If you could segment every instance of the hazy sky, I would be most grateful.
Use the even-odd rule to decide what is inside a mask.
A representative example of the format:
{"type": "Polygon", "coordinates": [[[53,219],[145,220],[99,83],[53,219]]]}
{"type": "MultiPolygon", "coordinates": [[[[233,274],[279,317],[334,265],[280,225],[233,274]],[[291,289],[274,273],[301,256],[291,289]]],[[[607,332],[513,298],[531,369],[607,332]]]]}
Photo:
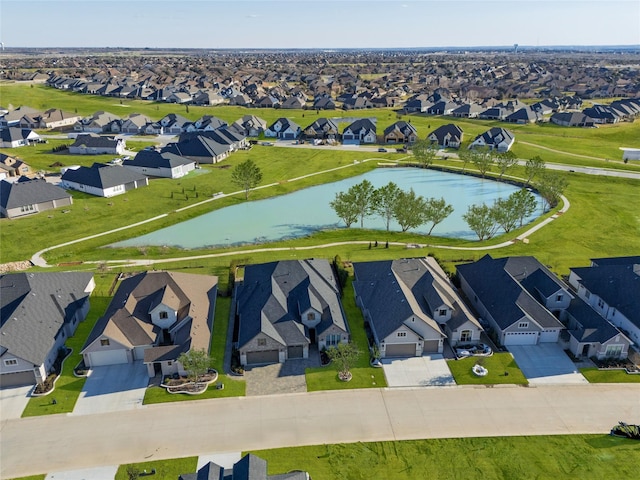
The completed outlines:
{"type": "Polygon", "coordinates": [[[640,0],[451,0],[443,1],[421,0],[300,0],[290,1],[268,0],[130,0],[126,1],[84,0],[0,0],[0,39],[6,46],[35,47],[268,48],[378,48],[451,46],[560,45],[640,45],[640,0]]]}

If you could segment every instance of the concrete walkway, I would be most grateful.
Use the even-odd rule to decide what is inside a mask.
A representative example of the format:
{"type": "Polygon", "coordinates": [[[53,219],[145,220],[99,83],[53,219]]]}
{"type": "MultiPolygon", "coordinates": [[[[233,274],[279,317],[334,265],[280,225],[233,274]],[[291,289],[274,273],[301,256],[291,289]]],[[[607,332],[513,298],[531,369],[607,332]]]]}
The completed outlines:
{"type": "Polygon", "coordinates": [[[54,471],[61,471],[179,457],[205,455],[217,451],[221,452],[336,443],[434,438],[562,434],[606,433],[620,420],[640,425],[640,384],[590,384],[581,385],[533,387],[480,387],[364,389],[255,397],[230,398],[151,405],[143,409],[87,416],[50,415],[5,421],[1,427],[0,478],[10,478],[54,471]],[[71,441],[74,448],[65,448],[60,439],[71,441]]]}

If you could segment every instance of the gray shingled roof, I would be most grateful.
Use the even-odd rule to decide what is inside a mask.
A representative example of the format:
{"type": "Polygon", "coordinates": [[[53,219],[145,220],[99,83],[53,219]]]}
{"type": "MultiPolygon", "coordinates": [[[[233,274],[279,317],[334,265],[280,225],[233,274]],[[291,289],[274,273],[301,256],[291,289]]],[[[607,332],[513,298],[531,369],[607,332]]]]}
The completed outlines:
{"type": "Polygon", "coordinates": [[[321,312],[321,321],[315,329],[319,334],[333,324],[348,332],[345,316],[341,306],[335,277],[328,261],[320,259],[301,260],[289,260],[246,266],[243,284],[239,289],[237,299],[240,322],[238,342],[241,347],[261,332],[285,345],[309,342],[308,334],[300,320],[300,313],[310,306],[321,312]]]}
{"type": "Polygon", "coordinates": [[[0,276],[0,347],[4,354],[5,348],[13,355],[39,366],[44,363],[55,343],[55,337],[66,321],[70,320],[89,295],[86,291],[94,274],[81,272],[47,272],[45,273],[26,273],[8,274],[0,276]]]}
{"type": "Polygon", "coordinates": [[[195,135],[187,137],[183,140],[183,136],[179,137],[182,139],[177,143],[171,143],[162,149],[162,153],[170,153],[181,156],[201,157],[214,158],[224,154],[230,150],[229,145],[218,142],[207,136],[206,134],[211,132],[199,132],[195,135]]]}
{"type": "Polygon", "coordinates": [[[595,311],[593,308],[580,298],[574,298],[567,309],[567,313],[574,317],[579,324],[577,328],[569,330],[569,334],[575,338],[579,343],[591,343],[595,342],[604,343],[620,334],[619,330],[595,311]]]}
{"type": "Polygon", "coordinates": [[[79,147],[83,146],[89,148],[115,148],[122,141],[114,138],[116,137],[102,136],[98,135],[94,133],[86,133],[84,134],[79,134],[76,138],[75,142],[70,147],[79,147]]]}
{"type": "Polygon", "coordinates": [[[152,168],[167,168],[171,169],[175,167],[194,163],[194,161],[175,154],[168,151],[164,152],[159,152],[155,150],[146,149],[137,153],[133,159],[124,161],[122,166],[130,166],[152,168]]]}
{"type": "Polygon", "coordinates": [[[82,166],[76,169],[67,169],[61,178],[62,180],[99,188],[103,189],[126,184],[136,181],[140,181],[145,180],[146,176],[121,166],[115,166],[97,163],[95,163],[90,167],[86,167],[82,166]]]}
{"type": "Polygon", "coordinates": [[[0,206],[6,209],[16,208],[26,205],[38,204],[55,200],[65,199],[72,197],[66,191],[41,179],[33,179],[33,180],[14,182],[0,181],[0,206]]]}

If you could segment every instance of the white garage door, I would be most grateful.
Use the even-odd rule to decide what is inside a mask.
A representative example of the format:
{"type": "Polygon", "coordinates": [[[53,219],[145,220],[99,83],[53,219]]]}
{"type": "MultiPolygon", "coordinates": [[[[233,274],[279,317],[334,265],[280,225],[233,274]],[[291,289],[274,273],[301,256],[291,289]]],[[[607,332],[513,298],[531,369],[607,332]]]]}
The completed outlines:
{"type": "Polygon", "coordinates": [[[408,343],[404,344],[387,344],[385,350],[385,358],[392,357],[401,357],[416,356],[416,343],[408,343]]]}
{"type": "Polygon", "coordinates": [[[506,332],[504,339],[504,346],[513,345],[536,345],[538,340],[538,336],[537,332],[506,332]]]}
{"type": "Polygon", "coordinates": [[[559,331],[557,330],[545,330],[541,332],[540,337],[540,342],[549,342],[554,343],[558,341],[559,331]]]}
{"type": "Polygon", "coordinates": [[[128,363],[127,351],[122,349],[113,350],[98,352],[94,352],[90,353],[90,362],[92,367],[99,366],[121,364],[128,363]]]}

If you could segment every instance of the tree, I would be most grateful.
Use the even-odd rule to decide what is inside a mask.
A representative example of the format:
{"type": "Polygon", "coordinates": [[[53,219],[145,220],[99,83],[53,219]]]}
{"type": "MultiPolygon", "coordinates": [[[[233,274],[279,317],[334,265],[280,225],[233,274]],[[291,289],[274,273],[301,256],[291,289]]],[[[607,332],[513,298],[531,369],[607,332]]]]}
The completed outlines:
{"type": "Polygon", "coordinates": [[[389,231],[390,227],[390,223],[394,216],[394,212],[398,197],[402,190],[393,182],[389,182],[386,186],[381,187],[375,190],[373,202],[373,211],[384,219],[386,224],[386,230],[389,231]]]}
{"type": "Polygon", "coordinates": [[[506,199],[499,198],[495,201],[493,207],[493,215],[496,222],[499,226],[503,228],[504,232],[507,233],[514,229],[518,221],[518,214],[514,207],[514,201],[511,195],[506,199]]]}
{"type": "Polygon", "coordinates": [[[547,204],[548,208],[554,208],[558,203],[562,194],[568,183],[565,177],[557,173],[545,173],[540,180],[537,186],[538,191],[547,204]]]}
{"type": "Polygon", "coordinates": [[[348,192],[337,192],[334,200],[330,202],[331,208],[335,211],[339,218],[345,222],[347,228],[357,221],[359,213],[356,206],[352,195],[348,192]]]}
{"type": "Polygon", "coordinates": [[[350,378],[350,370],[357,361],[361,353],[354,343],[348,342],[350,343],[341,343],[326,350],[328,357],[335,362],[341,379],[346,379],[350,378]]]}
{"type": "Polygon", "coordinates": [[[454,210],[452,205],[446,203],[445,199],[442,196],[440,199],[430,198],[426,201],[426,218],[427,222],[432,222],[432,224],[427,234],[427,235],[431,235],[432,231],[435,227],[437,225],[446,219],[454,210]]]}
{"type": "Polygon", "coordinates": [[[435,159],[437,154],[437,150],[433,146],[428,140],[419,140],[413,144],[412,149],[413,154],[415,158],[418,162],[423,168],[429,168],[433,163],[435,159]]]}
{"type": "Polygon", "coordinates": [[[394,211],[394,217],[399,224],[403,232],[405,232],[410,228],[415,228],[427,222],[426,212],[427,212],[425,199],[421,196],[417,196],[412,188],[409,192],[401,191],[398,196],[394,211]]]}
{"type": "Polygon", "coordinates": [[[347,193],[353,200],[354,205],[358,213],[358,217],[360,218],[360,227],[363,228],[364,218],[373,212],[375,188],[371,182],[367,180],[363,180],[362,182],[351,187],[347,193]]]}
{"type": "Polygon", "coordinates": [[[212,364],[212,360],[204,350],[189,350],[188,352],[180,354],[178,361],[193,380],[196,384],[199,376],[206,374],[212,364]]]}
{"type": "Polygon", "coordinates": [[[525,168],[525,172],[527,185],[530,185],[534,178],[543,174],[545,170],[546,166],[544,161],[540,156],[535,156],[530,159],[526,161],[525,168]]]}
{"type": "Polygon", "coordinates": [[[464,172],[468,163],[472,161],[473,155],[474,155],[473,150],[465,149],[464,150],[460,150],[458,154],[458,158],[463,162],[463,165],[462,172],[464,172]]]}
{"type": "Polygon", "coordinates": [[[480,173],[484,180],[486,172],[490,171],[491,167],[493,163],[493,153],[491,149],[487,147],[473,149],[473,154],[471,160],[475,167],[480,173]]]}
{"type": "Polygon", "coordinates": [[[511,151],[505,151],[507,152],[502,152],[497,155],[495,162],[497,166],[500,173],[499,178],[501,179],[505,173],[517,164],[517,159],[515,154],[511,151]]]}
{"type": "Polygon", "coordinates": [[[536,208],[536,199],[534,195],[526,189],[523,188],[511,194],[509,198],[513,201],[513,208],[519,220],[519,226],[522,227],[525,218],[533,214],[536,208]]]}
{"type": "Polygon", "coordinates": [[[481,241],[491,238],[496,232],[498,227],[495,219],[494,210],[485,204],[479,205],[470,205],[468,209],[467,213],[463,214],[463,218],[468,225],[470,229],[476,233],[481,241]]]}
{"type": "Polygon", "coordinates": [[[248,199],[249,191],[257,186],[262,181],[262,173],[259,167],[250,159],[249,159],[244,162],[237,165],[233,170],[231,176],[231,181],[245,191],[245,199],[248,199]]]}

